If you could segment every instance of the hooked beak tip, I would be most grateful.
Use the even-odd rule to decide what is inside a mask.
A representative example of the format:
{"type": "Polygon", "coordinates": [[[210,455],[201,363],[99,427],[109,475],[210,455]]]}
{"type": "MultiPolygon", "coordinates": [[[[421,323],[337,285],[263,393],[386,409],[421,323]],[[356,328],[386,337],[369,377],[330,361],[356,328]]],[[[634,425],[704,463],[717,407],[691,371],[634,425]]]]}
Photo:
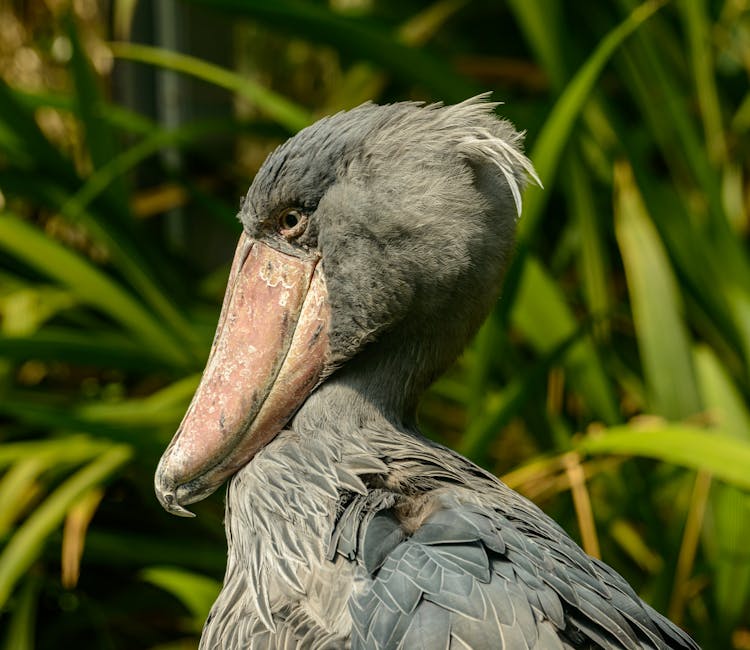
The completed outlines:
{"type": "Polygon", "coordinates": [[[171,514],[182,517],[195,517],[194,513],[188,510],[179,503],[175,489],[166,486],[160,485],[161,481],[157,474],[155,489],[156,496],[159,502],[165,510],[171,514]]]}

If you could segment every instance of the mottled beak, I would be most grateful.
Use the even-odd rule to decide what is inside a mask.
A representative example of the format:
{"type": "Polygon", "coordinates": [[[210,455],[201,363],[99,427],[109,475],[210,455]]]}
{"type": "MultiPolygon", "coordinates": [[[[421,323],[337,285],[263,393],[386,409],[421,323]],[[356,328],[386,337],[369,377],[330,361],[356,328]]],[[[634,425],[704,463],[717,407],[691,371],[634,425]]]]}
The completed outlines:
{"type": "Polygon", "coordinates": [[[328,354],[329,310],[325,283],[318,254],[298,257],[282,253],[267,245],[250,239],[243,233],[238,244],[212,349],[198,389],[178,430],[161,458],[155,476],[155,491],[162,506],[171,513],[183,516],[193,515],[184,506],[205,498],[242,467],[283,428],[321,379],[328,354]]]}

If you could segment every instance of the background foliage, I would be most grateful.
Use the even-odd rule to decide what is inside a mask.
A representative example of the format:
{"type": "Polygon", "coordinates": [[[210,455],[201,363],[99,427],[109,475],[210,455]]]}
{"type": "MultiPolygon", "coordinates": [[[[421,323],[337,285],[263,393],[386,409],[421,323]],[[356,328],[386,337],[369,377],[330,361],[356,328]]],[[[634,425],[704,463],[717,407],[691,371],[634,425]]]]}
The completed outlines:
{"type": "Polygon", "coordinates": [[[196,506],[197,520],[168,518],[152,497],[152,471],[194,391],[215,324],[237,226],[234,209],[267,151],[317,116],[370,100],[457,101],[487,89],[506,104],[500,112],[528,131],[528,150],[546,187],[527,191],[517,250],[500,303],[470,348],[424,400],[424,430],[490,468],[545,508],[585,546],[621,571],[644,598],[688,629],[707,648],[750,648],[750,259],[748,255],[750,12],[747,0],[567,3],[550,0],[399,0],[232,0],[169,2],[172,11],[224,22],[223,33],[196,39],[202,46],[231,43],[229,63],[188,56],[152,44],[132,24],[153,23],[160,14],[149,1],[0,2],[0,592],[0,626],[6,648],[195,648],[201,624],[221,580],[225,552],[220,495],[196,506]],[[217,97],[228,109],[222,118],[167,121],[159,111],[139,110],[117,82],[121,70],[157,71],[157,83],[202,79],[191,98],[217,97]]]}

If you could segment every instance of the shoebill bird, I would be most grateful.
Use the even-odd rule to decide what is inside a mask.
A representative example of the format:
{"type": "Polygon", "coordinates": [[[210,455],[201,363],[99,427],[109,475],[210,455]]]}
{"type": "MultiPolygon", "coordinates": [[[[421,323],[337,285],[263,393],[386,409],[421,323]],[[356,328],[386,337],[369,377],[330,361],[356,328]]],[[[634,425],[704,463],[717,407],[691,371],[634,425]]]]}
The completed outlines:
{"type": "Polygon", "coordinates": [[[495,105],[479,97],[454,106],[366,105],[323,119],[293,137],[268,157],[244,198],[238,217],[243,225],[211,354],[198,390],[155,475],[156,494],[166,511],[187,517],[187,505],[203,499],[229,479],[226,501],[227,568],[224,583],[203,630],[201,649],[338,648],[371,649],[441,649],[698,648],[688,636],[638,598],[621,576],[584,552],[540,509],[459,454],[422,437],[414,415],[420,394],[455,359],[495,303],[512,246],[524,180],[537,177],[521,149],[522,135],[494,115],[495,105]]]}

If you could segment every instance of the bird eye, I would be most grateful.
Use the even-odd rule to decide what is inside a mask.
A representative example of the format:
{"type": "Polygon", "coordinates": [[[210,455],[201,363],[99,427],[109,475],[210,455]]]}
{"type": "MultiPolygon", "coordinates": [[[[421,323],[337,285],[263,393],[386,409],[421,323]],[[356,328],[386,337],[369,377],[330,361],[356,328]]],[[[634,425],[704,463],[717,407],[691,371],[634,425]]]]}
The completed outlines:
{"type": "Polygon", "coordinates": [[[288,239],[293,239],[301,235],[305,230],[307,226],[307,216],[295,209],[290,209],[283,211],[278,220],[279,231],[281,235],[288,239]]]}

